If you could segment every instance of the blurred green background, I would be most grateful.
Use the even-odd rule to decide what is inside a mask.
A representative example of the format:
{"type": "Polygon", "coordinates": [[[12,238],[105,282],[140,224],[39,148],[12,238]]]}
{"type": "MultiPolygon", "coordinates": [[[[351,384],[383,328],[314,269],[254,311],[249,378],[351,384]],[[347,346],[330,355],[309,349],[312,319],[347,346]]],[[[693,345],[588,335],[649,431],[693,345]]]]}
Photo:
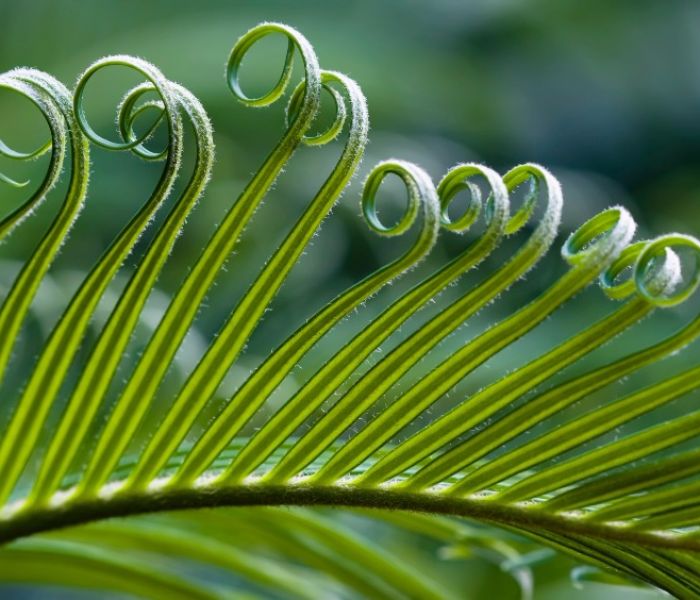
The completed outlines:
{"type": "MultiPolygon", "coordinates": [[[[393,156],[418,162],[436,179],[458,161],[480,161],[502,172],[523,161],[539,162],[550,168],[563,184],[566,202],[563,234],[608,205],[624,204],[638,220],[641,238],[675,230],[700,236],[700,4],[693,1],[434,0],[430,2],[361,0],[339,2],[226,0],[201,2],[165,1],[0,0],[0,72],[21,65],[44,69],[70,85],[91,62],[106,54],[133,54],[154,62],[168,77],[185,85],[203,101],[215,125],[218,158],[213,183],[190,221],[159,284],[163,293],[154,295],[131,353],[135,357],[166,302],[228,207],[277,140],[284,127],[282,107],[251,111],[236,103],[226,87],[222,69],[237,36],[261,21],[281,21],[299,28],[314,44],[323,68],[343,71],[358,81],[369,99],[372,138],[360,173],[292,275],[220,393],[220,401],[288,333],[336,293],[397,254],[402,242],[378,240],[360,221],[357,199],[360,181],[376,161],[393,156]]],[[[161,167],[96,149],[89,203],[33,308],[35,322],[26,328],[13,376],[3,388],[12,398],[71,291],[155,185],[161,167]]],[[[325,149],[301,149],[259,213],[208,301],[178,360],[181,368],[162,389],[163,398],[191,367],[268,255],[321,183],[338,153],[338,143],[325,149]]],[[[611,308],[598,289],[591,289],[518,343],[480,368],[441,408],[576,331],[611,308]]],[[[294,389],[326,355],[396,295],[457,252],[465,240],[448,234],[434,251],[431,260],[337,327],[302,364],[279,397],[294,389]]],[[[415,368],[416,374],[542,290],[565,268],[554,250],[537,272],[441,345],[434,357],[415,368]]],[[[656,339],[688,320],[698,310],[698,301],[659,314],[561,375],[565,376],[656,339]]],[[[26,149],[46,135],[40,121],[20,100],[0,93],[0,137],[13,147],[26,149]]],[[[55,211],[60,192],[47,207],[2,247],[2,284],[6,288],[55,211]]],[[[88,100],[90,117],[100,131],[109,133],[117,100],[134,78],[118,74],[94,80],[88,100]]],[[[253,52],[243,79],[254,93],[276,80],[283,46],[270,39],[253,52]]],[[[538,575],[538,598],[641,597],[647,593],[600,589],[573,592],[561,579],[561,568],[538,575]]],[[[687,365],[697,354],[697,344],[686,353],[624,381],[570,414],[687,365]]],[[[392,340],[389,346],[515,251],[508,245],[475,274],[447,292],[392,340]]],[[[688,409],[700,397],[696,394],[630,425],[631,429],[688,409]]],[[[43,164],[19,165],[0,160],[0,171],[16,178],[37,178],[43,164]]],[[[21,201],[22,192],[0,187],[6,209],[21,201]]],[[[477,593],[490,584],[476,568],[472,583],[477,593]]],[[[118,280],[103,304],[106,312],[120,289],[118,280]]]]}

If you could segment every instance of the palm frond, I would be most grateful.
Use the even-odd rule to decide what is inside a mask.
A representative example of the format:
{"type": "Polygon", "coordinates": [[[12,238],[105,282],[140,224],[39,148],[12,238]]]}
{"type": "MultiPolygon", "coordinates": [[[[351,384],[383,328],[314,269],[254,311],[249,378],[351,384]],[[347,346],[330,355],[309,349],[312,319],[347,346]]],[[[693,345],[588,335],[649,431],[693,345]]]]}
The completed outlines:
{"type": "MultiPolygon", "coordinates": [[[[531,272],[557,241],[564,199],[557,179],[539,164],[521,164],[502,176],[487,166],[467,162],[449,169],[436,187],[425,170],[400,158],[378,162],[364,182],[360,209],[370,229],[383,237],[413,233],[413,241],[398,258],[344,290],[280,342],[227,400],[220,412],[202,428],[202,418],[296,263],[360,166],[369,132],[367,103],[358,85],[344,74],[322,69],[309,42],[292,27],[268,22],[249,31],[235,45],[227,66],[227,81],[236,98],[249,107],[265,107],[280,100],[291,82],[295,56],[303,62],[303,80],[290,93],[283,136],[231,207],[189,270],[123,382],[119,370],[147,302],[189,215],[203,196],[214,166],[213,130],[204,108],[190,92],[141,59],[118,55],[97,61],[81,76],[73,94],[47,74],[22,68],[0,76],[0,86],[21,94],[38,108],[49,125],[52,141],[27,154],[0,144],[1,155],[26,161],[51,152],[45,177],[30,198],[0,223],[1,238],[16,228],[50,194],[70,153],[70,184],[57,216],[15,280],[0,309],[0,373],[4,376],[34,297],[87,198],[90,144],[164,164],[155,189],[84,279],[46,340],[1,432],[0,449],[0,580],[81,584],[152,597],[230,598],[230,586],[245,580],[251,594],[311,597],[448,597],[455,594],[342,526],[317,514],[268,508],[289,505],[370,508],[381,521],[438,540],[457,554],[460,540],[481,548],[515,577],[525,597],[532,591],[530,565],[551,555],[540,549],[527,554],[452,517],[480,520],[685,598],[700,596],[700,519],[698,449],[683,446],[700,432],[700,413],[689,413],[611,437],[620,427],[700,388],[700,365],[666,377],[572,418],[568,409],[624,378],[685,348],[700,335],[700,317],[667,338],[561,381],[552,378],[656,311],[686,301],[700,284],[700,241],[677,233],[634,243],[635,223],[626,209],[615,206],[591,218],[568,237],[561,248],[568,270],[529,303],[470,338],[459,328],[531,272]],[[345,136],[337,163],[278,247],[262,260],[264,266],[174,395],[162,420],[148,419],[157,394],[210,291],[258,209],[300,145],[323,146],[345,136]],[[625,303],[558,344],[435,415],[430,411],[480,366],[528,334],[596,280],[608,297],[625,303]],[[299,362],[335,327],[428,257],[443,230],[462,234],[481,226],[456,257],[394,298],[353,337],[343,341],[280,407],[269,402],[299,362]],[[117,108],[118,142],[102,136],[90,125],[83,103],[94,74],[116,67],[131,69],[146,80],[126,94],[117,108]],[[282,74],[269,93],[250,99],[241,88],[240,69],[249,49],[268,35],[283,36],[288,44],[282,74]],[[86,339],[99,303],[156,216],[162,219],[94,341],[86,339]],[[393,226],[381,221],[378,201],[384,181],[397,176],[408,194],[405,213],[393,226]],[[133,549],[151,556],[173,556],[225,572],[221,585],[186,576],[164,560],[139,560],[133,549]],[[505,242],[520,245],[502,264],[473,285],[467,277],[505,242]],[[396,333],[456,282],[460,291],[396,342],[396,333]],[[329,95],[337,112],[326,130],[312,135],[323,93],[329,95]],[[448,337],[455,351],[422,366],[448,337]],[[450,206],[467,195],[467,207],[456,221],[450,218],[450,206]],[[149,148],[161,127],[167,134],[166,149],[149,148]],[[196,157],[188,176],[182,152],[191,147],[196,157]],[[136,515],[196,508],[219,508],[166,515],[136,515]],[[515,211],[512,198],[526,188],[522,205],[515,211]],[[143,443],[135,455],[128,451],[135,437],[143,443]],[[391,349],[377,358],[376,350],[386,343],[391,349]],[[149,127],[136,127],[149,114],[149,127]]],[[[1,182],[19,185],[9,174],[1,182]]]]}

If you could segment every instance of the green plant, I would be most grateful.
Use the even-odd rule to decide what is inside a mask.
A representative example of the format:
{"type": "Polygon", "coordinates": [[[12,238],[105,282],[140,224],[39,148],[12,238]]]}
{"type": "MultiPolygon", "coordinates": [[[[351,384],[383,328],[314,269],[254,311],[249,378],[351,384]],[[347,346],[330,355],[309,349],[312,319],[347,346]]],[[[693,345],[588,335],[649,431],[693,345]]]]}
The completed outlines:
{"type": "MultiPolygon", "coordinates": [[[[591,448],[585,444],[699,387],[700,366],[662,380],[570,420],[565,410],[602,388],[689,345],[700,332],[700,318],[662,341],[531,394],[540,385],[657,309],[687,300],[700,283],[699,241],[677,233],[634,244],[635,223],[624,207],[609,208],[578,228],[562,246],[569,270],[533,301],[468,341],[402,390],[403,377],[459,326],[529,273],[555,242],[562,209],[560,184],[544,167],[522,164],[503,175],[475,163],[451,168],[436,187],[422,168],[401,160],[385,160],[372,169],[363,187],[362,210],[369,226],[382,236],[401,235],[418,223],[416,239],[401,256],[343,292],[304,323],[251,374],[191,444],[187,438],[295,263],[359,166],[368,136],[367,104],[358,86],[345,75],[321,69],[311,46],[296,30],[282,25],[264,23],[241,37],[228,60],[227,79],[237,99],[254,108],[280,100],[292,78],[294,55],[302,55],[304,78],[290,95],[285,133],[222,221],[167,308],[123,386],[117,371],[150,294],[186,219],[205,190],[214,161],[211,124],[196,98],[144,61],[124,56],[103,58],[83,73],[73,94],[49,75],[30,69],[13,70],[0,77],[0,86],[25,96],[45,115],[52,142],[24,155],[0,145],[2,155],[26,160],[51,152],[47,176],[29,200],[2,221],[0,235],[6,236],[48,196],[70,154],[70,185],[53,223],[15,280],[0,309],[0,371],[4,373],[36,292],[87,198],[90,143],[165,164],[155,191],[79,286],[45,343],[4,427],[0,448],[0,541],[0,579],[33,580],[107,588],[154,597],[217,597],[232,593],[219,586],[195,583],[132,555],[134,549],[173,555],[231,570],[273,594],[321,597],[340,595],[442,597],[451,594],[428,575],[416,575],[321,514],[270,509],[220,510],[232,506],[328,506],[378,510],[377,518],[454,545],[465,541],[499,556],[519,578],[527,572],[530,546],[519,535],[686,598],[700,596],[696,449],[679,446],[697,435],[700,416],[692,412],[591,448]],[[172,399],[167,415],[156,424],[147,420],[148,410],[207,294],[257,208],[299,145],[326,145],[346,130],[346,139],[335,167],[172,399]],[[626,301],[614,312],[426,422],[418,419],[473,370],[547,319],[554,311],[597,279],[610,298],[626,301]],[[483,216],[483,229],[458,255],[387,306],[356,336],[345,341],[276,412],[265,403],[299,361],[339,322],[427,256],[443,229],[465,234],[483,216]],[[193,169],[75,373],[72,368],[102,296],[182,175],[187,131],[197,146],[193,169]],[[503,264],[417,328],[368,369],[365,360],[427,303],[488,258],[505,238],[521,232],[526,241],[503,264]],[[129,91],[118,107],[119,142],[107,140],[89,126],[83,100],[93,75],[113,65],[137,71],[147,81],[129,91]],[[283,72],[273,89],[259,98],[247,98],[239,83],[239,67],[250,47],[269,34],[284,35],[289,42],[283,72]],[[392,227],[381,222],[375,202],[383,181],[392,174],[404,183],[409,201],[404,216],[392,227]],[[332,99],[337,113],[326,131],[311,135],[324,92],[332,99]],[[263,539],[286,560],[282,562],[250,553],[263,539]],[[168,132],[164,150],[147,148],[161,126],[168,132]],[[466,194],[467,210],[451,221],[449,206],[466,194]],[[467,517],[514,533],[474,527],[449,517],[467,517]],[[509,197],[522,186],[528,188],[520,209],[512,211],[509,197]],[[115,385],[120,389],[104,423],[99,418],[115,385]],[[127,452],[134,435],[145,440],[140,454],[127,452]],[[87,455],[81,455],[95,429],[99,432],[87,455]],[[249,425],[260,413],[265,417],[254,432],[249,425]],[[380,404],[395,389],[401,390],[386,407],[380,404]],[[41,444],[45,428],[52,427],[50,442],[41,444]],[[537,436],[519,437],[538,425],[537,436]],[[696,264],[682,266],[685,252],[696,264]],[[132,515],[181,510],[170,515],[132,515]]],[[[24,185],[3,174],[6,184],[24,185]]]]}

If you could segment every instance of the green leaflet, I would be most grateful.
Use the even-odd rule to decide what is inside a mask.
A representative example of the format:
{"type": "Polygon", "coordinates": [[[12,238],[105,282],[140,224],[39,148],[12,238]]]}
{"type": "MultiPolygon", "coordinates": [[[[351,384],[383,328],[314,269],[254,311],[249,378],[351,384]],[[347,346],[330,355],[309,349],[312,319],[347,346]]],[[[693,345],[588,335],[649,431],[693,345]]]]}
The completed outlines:
{"type": "MultiPolygon", "coordinates": [[[[678,233],[634,243],[635,222],[623,207],[612,207],[591,218],[565,240],[561,251],[569,269],[529,303],[469,339],[458,328],[521,281],[557,241],[564,199],[558,181],[546,168],[528,162],[501,174],[477,163],[457,164],[435,185],[423,168],[401,159],[382,160],[370,170],[363,188],[360,207],[369,227],[381,236],[413,235],[413,240],[400,256],[340,293],[278,344],[200,433],[196,426],[294,266],[359,169],[368,139],[368,109],[359,85],[345,75],[322,68],[309,42],[292,27],[266,22],[242,36],[231,51],[226,72],[230,89],[244,105],[263,108],[281,99],[292,82],[294,57],[301,56],[302,81],[290,89],[283,135],[218,226],[147,340],[145,350],[123,382],[116,375],[145,307],[189,214],[206,192],[214,157],[213,133],[205,109],[190,92],[141,59],[115,55],[96,62],[82,75],[73,94],[45,73],[21,68],[0,76],[0,88],[20,94],[36,106],[49,126],[51,141],[32,151],[16,151],[0,141],[0,155],[26,161],[50,153],[46,174],[26,200],[0,221],[0,240],[11,233],[49,196],[70,154],[70,184],[59,210],[0,306],[0,372],[4,373],[37,291],[85,201],[90,165],[88,143],[164,165],[156,188],[86,276],[47,339],[7,421],[0,428],[0,576],[0,582],[35,581],[113,590],[147,597],[200,598],[240,597],[462,597],[416,564],[413,554],[383,550],[339,519],[317,512],[274,508],[289,505],[352,507],[400,530],[444,544],[442,557],[460,561],[476,553],[510,573],[525,598],[532,593],[532,568],[553,555],[543,544],[618,575],[601,574],[603,580],[636,579],[685,599],[700,596],[700,490],[697,448],[685,447],[700,433],[700,413],[683,414],[594,446],[588,444],[700,387],[700,365],[654,381],[570,419],[565,411],[626,376],[682,350],[700,335],[700,317],[659,341],[547,387],[550,379],[659,309],[672,307],[691,297],[700,284],[700,241],[678,233]],[[146,416],[210,289],[285,166],[302,146],[322,146],[343,137],[339,159],[280,245],[259,259],[265,265],[180,387],[160,422],[151,426],[146,416]],[[558,309],[595,281],[611,299],[625,302],[595,323],[581,323],[578,332],[451,405],[437,418],[432,408],[481,365],[555,315],[558,309]],[[267,403],[303,358],[342,321],[412,269],[419,283],[403,291],[360,332],[332,349],[316,371],[273,412],[267,403]],[[103,137],[87,122],[83,98],[95,72],[126,66],[146,80],[127,92],[117,107],[117,141],[103,137]],[[185,180],[92,344],[79,354],[98,303],[179,179],[185,180]],[[281,36],[288,42],[282,73],[267,94],[251,99],[239,79],[249,50],[268,35],[281,36]],[[443,266],[426,275],[421,264],[446,231],[465,233],[481,221],[481,231],[443,266]],[[406,188],[407,208],[396,224],[382,222],[382,183],[392,174],[406,188]],[[390,341],[420,310],[456,282],[460,293],[398,343],[390,341]],[[490,258],[506,239],[518,249],[475,285],[465,276],[490,258]],[[413,369],[453,335],[455,351],[418,378],[413,369]],[[336,111],[327,130],[311,135],[323,94],[329,94],[336,111]],[[216,585],[180,567],[191,564],[217,571],[216,585]],[[182,153],[191,146],[196,154],[191,174],[182,175],[182,153]],[[149,147],[159,127],[169,135],[165,149],[149,147]],[[467,195],[463,216],[451,221],[449,209],[467,195]],[[520,209],[510,207],[514,192],[529,185],[520,209]],[[135,435],[142,448],[133,455],[124,455],[135,435]],[[389,348],[368,367],[370,356],[386,344],[389,348]],[[104,407],[111,389],[118,393],[113,407],[104,407]],[[464,517],[482,521],[488,528],[465,524],[464,517]],[[46,428],[52,428],[49,443],[39,443],[46,428]],[[76,364],[81,368],[74,383],[68,373],[76,364]],[[178,509],[177,515],[142,515],[178,509]],[[97,431],[90,453],[80,455],[97,431]],[[106,423],[96,421],[108,408],[106,423]]],[[[3,172],[0,184],[25,186],[3,172]]],[[[576,582],[592,572],[579,569],[576,582]]]]}
{"type": "Polygon", "coordinates": [[[198,160],[187,186],[156,237],[150,245],[138,269],[123,292],[106,325],[85,367],[47,454],[31,495],[36,502],[45,501],[58,488],[74,457],[92,419],[97,412],[100,400],[106,391],[111,380],[110,374],[115,372],[127,343],[150,291],[188,215],[200,197],[209,179],[213,163],[213,143],[211,126],[201,105],[190,93],[180,86],[171,85],[171,92],[194,127],[198,152],[198,160]]]}
{"type": "MultiPolygon", "coordinates": [[[[142,357],[106,426],[81,485],[85,493],[94,493],[107,478],[119,457],[120,451],[114,452],[114,446],[122,450],[146,409],[140,399],[154,394],[210,285],[229,255],[249,219],[310,127],[318,107],[322,78],[317,59],[307,40],[293,29],[282,25],[266,24],[253,30],[241,38],[234,48],[229,59],[227,74],[231,88],[239,99],[250,106],[266,106],[280,98],[288,85],[295,49],[301,53],[305,69],[304,96],[301,105],[284,136],[228,213],[182,285],[142,357]],[[238,71],[245,53],[258,40],[274,32],[282,33],[289,40],[283,73],[275,87],[265,95],[256,99],[250,99],[243,93],[238,82],[238,71]]],[[[349,176],[341,167],[336,175],[342,180],[349,176]]],[[[335,198],[341,192],[328,186],[335,198]]],[[[303,232],[309,237],[312,232],[303,232]]]]}
{"type": "MultiPolygon", "coordinates": [[[[338,162],[312,202],[248,291],[247,295],[236,308],[184,386],[162,426],[152,439],[133,475],[126,485],[144,485],[151,481],[184,437],[200,410],[215,391],[231,365],[235,360],[270,301],[322,220],[330,210],[360,162],[367,139],[368,119],[365,99],[356,84],[344,75],[322,71],[323,84],[336,83],[343,87],[351,104],[351,120],[348,138],[338,162]]],[[[308,347],[354,306],[414,262],[420,259],[433,245],[437,231],[437,210],[425,210],[425,230],[414,251],[407,256],[405,262],[369,281],[351,297],[343,301],[337,315],[323,315],[317,321],[323,329],[316,332],[312,323],[306,331],[303,342],[308,347]]],[[[411,189],[408,219],[395,228],[400,233],[412,221],[430,187],[427,175],[420,173],[414,176],[412,167],[399,161],[383,163],[377,167],[368,181],[368,188],[377,187],[385,173],[395,172],[404,178],[411,189]]],[[[297,357],[303,353],[303,348],[296,352],[297,357]]],[[[376,188],[368,197],[373,198],[376,188]]]]}
{"type": "MultiPolygon", "coordinates": [[[[4,217],[0,223],[0,239],[5,237],[25,218],[37,209],[56,182],[62,168],[67,147],[67,125],[61,112],[60,84],[46,77],[44,82],[50,85],[48,93],[40,83],[36,86],[25,81],[28,78],[41,77],[41,73],[28,70],[19,69],[3,74],[0,78],[0,87],[5,90],[11,90],[22,95],[29,100],[42,112],[51,132],[51,140],[44,145],[30,152],[21,152],[14,150],[0,140],[0,155],[19,161],[34,160],[51,151],[51,162],[39,187],[29,198],[10,214],[4,217]],[[59,91],[58,97],[54,97],[51,91],[59,91]]],[[[1,175],[3,182],[15,187],[26,187],[30,182],[18,182],[5,175],[1,175]]],[[[69,91],[65,90],[64,102],[69,96],[69,91]]]]}
{"type": "MultiPolygon", "coordinates": [[[[291,595],[295,593],[304,598],[319,598],[320,594],[305,593],[307,588],[301,577],[293,572],[285,572],[284,566],[246,553],[243,543],[240,549],[229,543],[218,542],[209,535],[201,535],[188,530],[183,526],[186,522],[174,527],[140,520],[126,525],[119,523],[101,523],[81,528],[77,528],[58,535],[60,539],[86,543],[96,546],[104,546],[123,551],[132,551],[137,547],[141,552],[145,551],[172,557],[181,556],[190,560],[220,567],[272,591],[281,591],[291,595]]],[[[321,588],[322,582],[318,581],[317,585],[321,588]]]]}
{"type": "MultiPolygon", "coordinates": [[[[102,294],[156,211],[169,193],[178,171],[181,157],[181,124],[161,74],[150,65],[140,60],[117,56],[104,59],[91,67],[83,79],[84,84],[94,72],[106,66],[114,65],[127,66],[145,75],[159,91],[168,119],[168,130],[171,137],[171,148],[158,186],[142,209],[132,220],[113,243],[76,293],[45,346],[0,443],[0,468],[4,472],[0,482],[0,499],[6,501],[32,451],[46,416],[81,341],[92,314],[102,294]]],[[[116,144],[102,138],[88,127],[80,104],[81,96],[77,95],[75,100],[77,109],[76,114],[81,127],[93,141],[112,149],[129,149],[138,144],[139,140],[116,144]]],[[[87,176],[87,167],[82,167],[82,173],[87,176]]]]}
{"type": "Polygon", "coordinates": [[[71,542],[28,539],[8,550],[4,550],[0,567],[0,579],[7,582],[60,584],[98,589],[110,589],[143,597],[155,598],[164,593],[170,598],[185,600],[192,599],[210,600],[225,597],[222,593],[207,590],[202,586],[191,585],[170,573],[163,573],[123,554],[119,554],[97,547],[71,542]]]}
{"type": "MultiPolygon", "coordinates": [[[[294,365],[285,359],[287,370],[279,370],[276,358],[286,358],[285,354],[295,350],[298,340],[311,341],[309,333],[318,328],[320,321],[329,326],[339,320],[377,289],[391,281],[421,260],[432,247],[437,236],[439,219],[439,207],[436,193],[427,174],[414,165],[400,161],[387,161],[376,166],[367,180],[363,197],[363,208],[370,224],[385,235],[402,233],[420,210],[423,214],[422,228],[416,240],[409,250],[391,264],[347,291],[333,301],[301,329],[249,379],[250,384],[243,387],[215,423],[192,451],[180,471],[173,477],[174,483],[181,480],[192,481],[211,463],[225,446],[229,436],[234,435],[268,396],[259,393],[255,396],[251,395],[257,391],[253,386],[265,382],[265,391],[269,395],[294,365]],[[403,222],[392,228],[385,228],[375,215],[373,204],[376,192],[383,178],[391,172],[400,176],[407,187],[410,207],[403,222]],[[275,368],[274,377],[268,372],[275,368]]],[[[297,411],[297,417],[285,426],[290,428],[304,414],[320,404],[319,396],[311,403],[305,402],[297,397],[286,405],[284,412],[297,411]],[[304,403],[306,408],[298,410],[304,403]]],[[[256,461],[263,461],[275,448],[256,449],[255,440],[251,442],[232,463],[230,470],[234,470],[237,463],[244,461],[253,454],[256,461]]],[[[276,426],[279,419],[285,420],[281,412],[277,419],[270,421],[270,430],[281,436],[283,432],[276,426]]],[[[267,427],[258,434],[264,437],[267,427]]]]}
{"type": "Polygon", "coordinates": [[[51,133],[51,142],[33,152],[21,154],[11,150],[4,143],[0,143],[0,154],[19,160],[33,159],[51,149],[51,160],[45,176],[36,192],[23,204],[0,222],[0,240],[6,236],[41,204],[60,176],[66,152],[70,146],[72,154],[70,185],[62,205],[51,226],[18,276],[0,308],[0,330],[4,331],[0,343],[0,377],[4,376],[14,343],[27,312],[37,290],[80,210],[87,194],[89,151],[87,142],[78,130],[70,106],[70,92],[60,83],[46,74],[31,69],[16,69],[0,77],[0,87],[20,93],[36,105],[43,114],[51,133]]]}
{"type": "MultiPolygon", "coordinates": [[[[564,247],[564,254],[574,267],[540,297],[514,315],[486,332],[462,348],[437,367],[401,398],[395,402],[382,419],[386,426],[381,433],[381,441],[388,440],[393,433],[446,392],[462,378],[496,352],[521,336],[598,275],[595,265],[601,270],[607,266],[607,262],[628,243],[634,232],[634,223],[625,211],[612,209],[596,217],[571,236],[564,247]],[[595,237],[609,230],[610,234],[603,236],[598,244],[593,243],[585,250],[578,252],[595,237]],[[404,414],[397,420],[398,413],[404,414]]],[[[460,428],[464,413],[472,409],[466,402],[450,414],[440,419],[387,455],[362,475],[362,479],[375,484],[411,466],[451,438],[455,429],[460,428]]],[[[376,419],[371,427],[378,427],[376,419]]]]}

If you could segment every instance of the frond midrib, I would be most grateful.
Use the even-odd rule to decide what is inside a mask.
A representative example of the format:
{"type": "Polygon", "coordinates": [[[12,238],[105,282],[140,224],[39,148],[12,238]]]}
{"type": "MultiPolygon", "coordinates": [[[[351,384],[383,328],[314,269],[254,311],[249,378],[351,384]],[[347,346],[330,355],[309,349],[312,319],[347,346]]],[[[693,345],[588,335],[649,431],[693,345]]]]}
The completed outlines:
{"type": "Polygon", "coordinates": [[[27,536],[101,520],[147,513],[193,509],[244,506],[314,506],[345,507],[407,511],[464,517],[487,523],[525,531],[540,530],[556,534],[579,535],[604,541],[624,542],[651,549],[666,549],[700,551],[700,540],[689,536],[661,534],[634,530],[627,526],[583,520],[574,513],[554,513],[539,509],[534,503],[505,504],[487,496],[454,497],[435,491],[414,493],[384,487],[367,489],[346,484],[322,485],[306,485],[302,482],[279,485],[259,485],[254,482],[245,484],[202,486],[192,488],[151,490],[72,500],[61,503],[59,494],[51,506],[43,507],[18,508],[15,513],[0,522],[0,544],[4,544],[27,536]]]}

